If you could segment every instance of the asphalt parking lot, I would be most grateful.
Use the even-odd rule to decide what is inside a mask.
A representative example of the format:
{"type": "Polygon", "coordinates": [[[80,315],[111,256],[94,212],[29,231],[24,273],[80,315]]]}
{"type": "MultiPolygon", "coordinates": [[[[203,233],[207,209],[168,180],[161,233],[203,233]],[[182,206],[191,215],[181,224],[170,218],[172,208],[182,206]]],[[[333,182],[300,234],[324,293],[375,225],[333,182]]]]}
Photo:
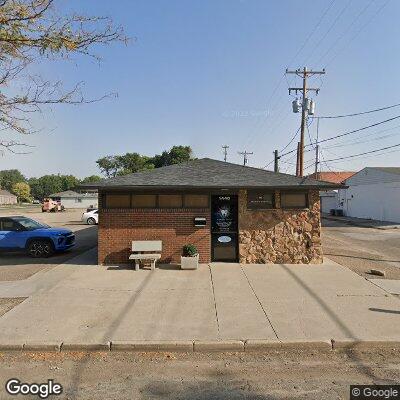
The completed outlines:
{"type": "Polygon", "coordinates": [[[400,229],[387,229],[383,230],[366,227],[353,226],[341,221],[334,221],[322,219],[322,240],[324,256],[348,268],[367,279],[374,278],[400,280],[400,229]],[[369,274],[370,269],[378,269],[385,273],[385,277],[374,277],[369,274]]]}
{"type": "Polygon", "coordinates": [[[96,246],[97,246],[97,226],[89,226],[81,222],[81,215],[85,210],[81,209],[73,210],[69,210],[57,213],[42,213],[39,207],[28,207],[24,208],[9,208],[0,210],[0,216],[23,215],[33,219],[47,224],[53,227],[62,227],[70,229],[76,234],[76,245],[70,250],[66,252],[57,254],[47,259],[34,259],[20,252],[1,253],[0,260],[0,281],[13,281],[26,279],[40,271],[45,270],[49,270],[58,265],[64,263],[68,260],[96,246]]]}

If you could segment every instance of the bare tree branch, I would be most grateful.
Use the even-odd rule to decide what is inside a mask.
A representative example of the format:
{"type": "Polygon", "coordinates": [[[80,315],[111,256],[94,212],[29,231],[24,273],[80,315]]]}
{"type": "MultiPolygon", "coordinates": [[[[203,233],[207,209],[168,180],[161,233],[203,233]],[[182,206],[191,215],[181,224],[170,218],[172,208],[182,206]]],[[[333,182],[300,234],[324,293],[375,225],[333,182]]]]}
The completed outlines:
{"type": "MultiPolygon", "coordinates": [[[[35,113],[43,113],[44,107],[56,104],[65,104],[76,105],[96,102],[116,95],[112,93],[93,99],[85,99],[82,89],[83,81],[68,89],[63,88],[62,82],[53,82],[43,79],[39,76],[26,73],[30,67],[42,59],[68,58],[73,54],[89,56],[99,60],[99,56],[91,51],[101,45],[107,45],[113,42],[126,42],[127,39],[121,26],[114,27],[111,20],[106,17],[93,17],[74,14],[65,16],[58,13],[55,4],[56,0],[0,0],[0,130],[26,135],[38,132],[31,126],[31,115],[35,113]]],[[[18,142],[0,142],[0,146],[9,150],[25,144],[18,142]]]]}

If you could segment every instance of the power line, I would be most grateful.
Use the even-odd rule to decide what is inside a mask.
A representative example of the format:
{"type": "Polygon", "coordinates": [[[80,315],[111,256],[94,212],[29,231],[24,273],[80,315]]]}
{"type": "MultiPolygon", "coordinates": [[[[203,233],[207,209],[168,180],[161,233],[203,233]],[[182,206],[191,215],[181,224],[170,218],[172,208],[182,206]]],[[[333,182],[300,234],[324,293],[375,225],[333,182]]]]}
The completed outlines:
{"type": "MultiPolygon", "coordinates": [[[[290,66],[297,57],[304,49],[307,44],[315,32],[321,24],[326,15],[329,11],[336,0],[332,0],[323,12],[321,16],[314,27],[309,34],[299,49],[287,65],[290,66]]],[[[269,106],[275,94],[286,76],[284,73],[280,78],[267,101],[267,106],[269,106]]],[[[252,130],[251,134],[247,136],[246,146],[251,144],[253,141],[255,136],[258,136],[258,134],[254,134],[258,124],[256,124],[252,130]]],[[[277,118],[274,119],[275,125],[271,130],[271,126],[269,131],[275,131],[286,119],[289,114],[280,119],[280,123],[276,124],[277,118]]],[[[281,96],[276,102],[274,108],[274,112],[277,105],[281,99],[281,96]]],[[[260,128],[264,126],[265,120],[264,120],[259,127],[260,128]]]]}
{"type": "Polygon", "coordinates": [[[317,23],[307,37],[300,48],[292,58],[290,62],[288,63],[288,67],[290,67],[293,62],[305,47],[322,22],[328,12],[329,11],[336,0],[332,0],[325,10],[323,12],[320,18],[317,23]]]}
{"type": "MultiPolygon", "coordinates": [[[[319,140],[319,144],[327,141],[333,140],[337,138],[345,136],[368,129],[372,127],[380,125],[391,121],[400,118],[400,115],[399,115],[383,121],[382,121],[351,131],[338,135],[328,138],[321,140],[319,140]]],[[[280,157],[282,157],[292,153],[296,151],[296,149],[293,149],[281,155],[280,157]]],[[[311,142],[310,144],[307,144],[303,147],[308,147],[312,146],[311,142]]]]}
{"type": "Polygon", "coordinates": [[[370,0],[370,1],[361,11],[352,21],[348,27],[344,30],[342,32],[337,38],[334,42],[329,48],[319,59],[316,64],[320,64],[323,59],[328,55],[341,39],[348,33],[351,28],[355,23],[365,12],[371,5],[375,0],[370,0]]]}
{"type": "Polygon", "coordinates": [[[361,27],[353,36],[350,40],[346,41],[345,45],[335,53],[333,57],[325,64],[325,68],[333,62],[340,53],[346,49],[365,28],[386,6],[389,2],[391,0],[387,0],[384,4],[382,4],[376,12],[367,20],[365,24],[361,26],[361,27]]]}
{"type": "Polygon", "coordinates": [[[397,136],[400,134],[400,132],[397,132],[397,133],[380,136],[366,140],[351,141],[346,143],[339,144],[325,147],[325,149],[327,149],[345,147],[349,145],[362,144],[373,141],[379,140],[386,139],[390,137],[397,136]]]}
{"type": "MultiPolygon", "coordinates": [[[[320,144],[321,143],[328,141],[333,140],[337,138],[349,135],[363,130],[368,129],[372,127],[380,125],[394,120],[400,118],[400,115],[399,115],[389,119],[375,123],[371,125],[364,127],[338,135],[328,138],[319,141],[320,144]]],[[[307,145],[304,147],[309,147],[311,144],[307,145]]]]}
{"type": "Polygon", "coordinates": [[[292,138],[290,140],[286,146],[280,150],[280,152],[284,151],[286,148],[290,146],[290,145],[294,140],[297,136],[298,132],[300,131],[300,127],[299,127],[292,138]]]}
{"type": "Polygon", "coordinates": [[[332,116],[326,116],[312,117],[310,118],[317,119],[330,119],[341,118],[357,116],[367,114],[381,111],[393,108],[398,107],[400,106],[400,102],[396,104],[371,110],[362,112],[349,114],[332,116]]]}
{"type": "Polygon", "coordinates": [[[305,65],[314,53],[315,51],[325,39],[334,27],[340,18],[346,10],[350,5],[352,1],[353,0],[349,0],[343,8],[336,17],[333,22],[325,33],[315,46],[314,45],[313,49],[306,59],[306,61],[304,63],[305,65]]]}
{"type": "Polygon", "coordinates": [[[325,160],[325,162],[331,162],[345,159],[352,158],[368,154],[370,154],[385,150],[393,148],[398,147],[400,146],[400,143],[395,145],[385,147],[380,149],[377,149],[367,152],[360,153],[348,156],[340,157],[335,159],[325,160]]]}

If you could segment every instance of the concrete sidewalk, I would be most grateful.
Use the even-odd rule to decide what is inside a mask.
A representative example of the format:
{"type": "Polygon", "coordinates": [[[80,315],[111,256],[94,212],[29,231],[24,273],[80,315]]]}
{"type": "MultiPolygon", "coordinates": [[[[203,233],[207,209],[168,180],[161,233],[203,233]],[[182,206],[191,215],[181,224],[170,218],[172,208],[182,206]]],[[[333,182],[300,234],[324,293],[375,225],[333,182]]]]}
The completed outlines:
{"type": "Polygon", "coordinates": [[[11,286],[6,282],[0,283],[0,297],[29,296],[26,300],[0,318],[0,344],[24,344],[63,343],[68,346],[114,343],[133,343],[173,341],[179,342],[256,341],[266,341],[270,343],[315,342],[334,340],[400,341],[399,319],[400,309],[399,299],[342,266],[328,260],[322,265],[247,265],[216,263],[201,266],[197,271],[183,271],[170,266],[162,266],[154,272],[147,270],[135,271],[131,269],[88,265],[88,257],[94,256],[90,251],[82,255],[82,265],[75,258],[74,263],[61,265],[32,279],[30,287],[28,280],[15,282],[11,286]]]}

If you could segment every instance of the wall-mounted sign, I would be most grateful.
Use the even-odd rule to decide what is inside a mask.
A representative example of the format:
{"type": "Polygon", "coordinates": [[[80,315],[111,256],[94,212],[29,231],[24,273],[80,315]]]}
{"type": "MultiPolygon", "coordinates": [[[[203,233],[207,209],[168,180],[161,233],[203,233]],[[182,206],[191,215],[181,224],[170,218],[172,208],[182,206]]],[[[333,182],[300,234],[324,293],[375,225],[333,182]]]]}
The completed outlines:
{"type": "Polygon", "coordinates": [[[227,196],[221,195],[219,196],[213,196],[212,201],[212,231],[216,233],[221,232],[237,232],[237,223],[238,219],[237,212],[237,195],[229,195],[227,196]]]}
{"type": "Polygon", "coordinates": [[[217,242],[224,243],[228,243],[232,241],[232,238],[228,236],[219,236],[217,240],[219,241],[217,242]]]}
{"type": "Polygon", "coordinates": [[[206,218],[204,217],[195,217],[194,220],[194,225],[197,226],[206,226],[206,218]]]}
{"type": "Polygon", "coordinates": [[[250,191],[249,189],[248,194],[247,203],[247,207],[250,209],[269,209],[274,208],[274,193],[272,192],[268,192],[250,191]]]}

